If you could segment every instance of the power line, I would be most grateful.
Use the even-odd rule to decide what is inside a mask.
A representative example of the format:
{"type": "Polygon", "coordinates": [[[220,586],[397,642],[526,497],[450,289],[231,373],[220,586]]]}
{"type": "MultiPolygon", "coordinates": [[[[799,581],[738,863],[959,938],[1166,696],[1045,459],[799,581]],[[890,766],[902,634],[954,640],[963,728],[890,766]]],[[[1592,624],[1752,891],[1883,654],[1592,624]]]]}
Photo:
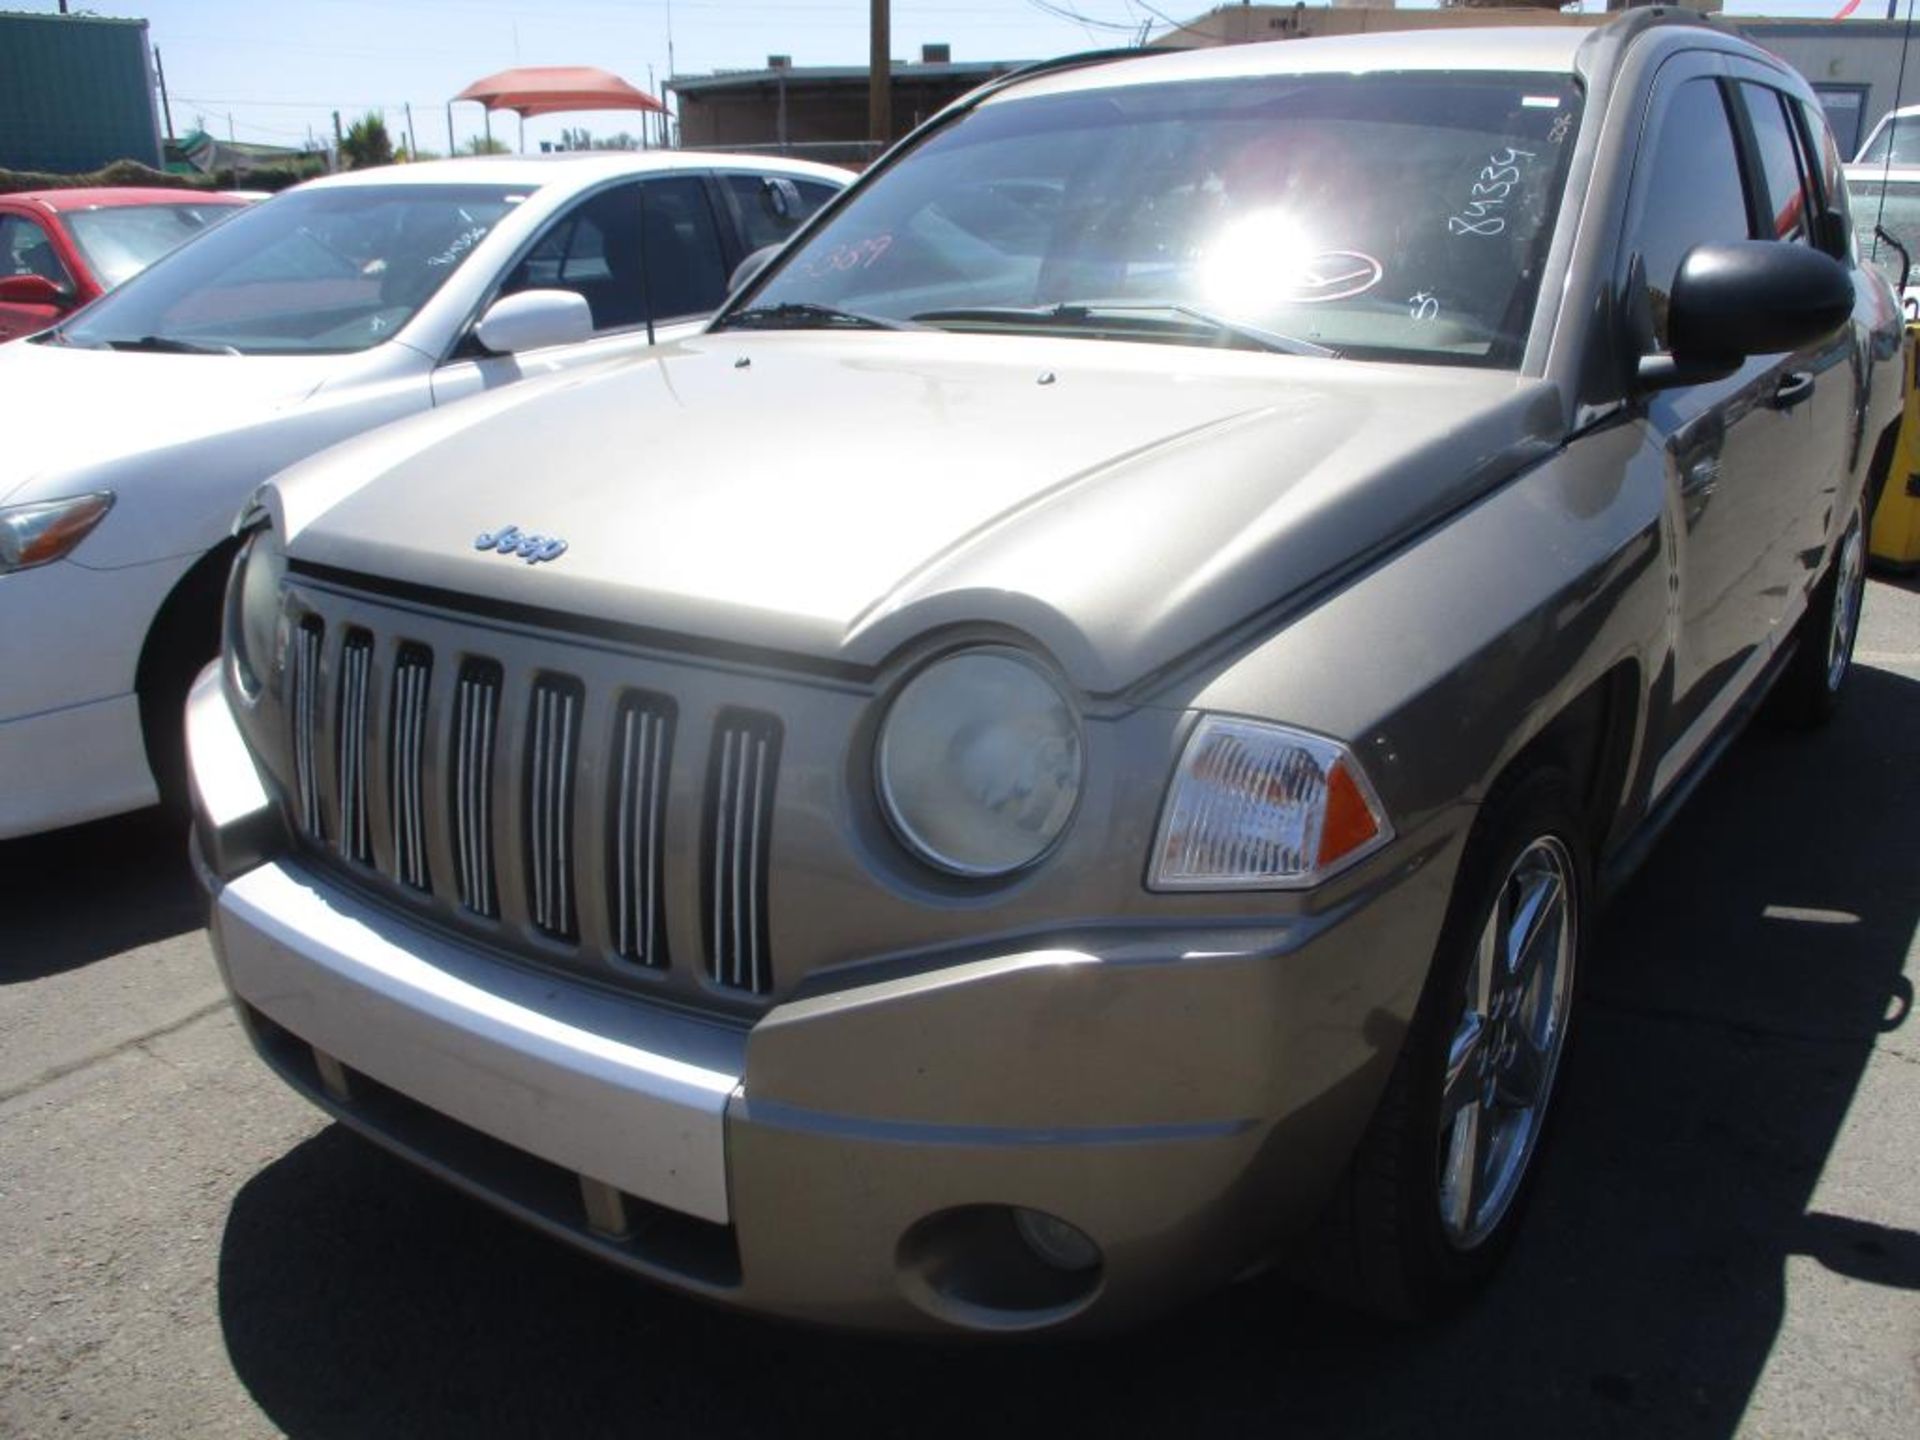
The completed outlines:
{"type": "Polygon", "coordinates": [[[1054,18],[1079,25],[1084,29],[1098,29],[1119,33],[1132,34],[1136,28],[1131,22],[1121,22],[1086,15],[1051,0],[1028,0],[1029,6],[1054,18]]]}

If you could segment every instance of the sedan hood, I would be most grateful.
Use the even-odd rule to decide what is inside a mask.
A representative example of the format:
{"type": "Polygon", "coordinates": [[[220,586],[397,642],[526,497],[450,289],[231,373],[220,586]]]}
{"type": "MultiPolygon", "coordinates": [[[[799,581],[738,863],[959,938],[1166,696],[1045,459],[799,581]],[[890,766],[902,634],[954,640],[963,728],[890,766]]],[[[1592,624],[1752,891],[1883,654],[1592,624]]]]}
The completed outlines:
{"type": "Polygon", "coordinates": [[[1560,432],[1557,395],[1541,382],[1473,369],[1368,364],[1148,344],[925,333],[800,333],[706,335],[644,363],[542,385],[392,428],[285,477],[280,502],[295,562],[715,645],[776,652],[863,674],[917,638],[947,626],[992,627],[1033,637],[1090,693],[1117,692],[1247,621],[1356,566],[1551,448],[1560,432]],[[565,552],[540,564],[476,547],[476,536],[508,528],[566,541],[565,552]]]}
{"type": "Polygon", "coordinates": [[[10,422],[0,460],[0,501],[45,475],[70,473],[139,452],[170,447],[305,400],[339,364],[338,357],[233,357],[79,349],[56,343],[20,341],[0,345],[0,393],[10,422]]]}

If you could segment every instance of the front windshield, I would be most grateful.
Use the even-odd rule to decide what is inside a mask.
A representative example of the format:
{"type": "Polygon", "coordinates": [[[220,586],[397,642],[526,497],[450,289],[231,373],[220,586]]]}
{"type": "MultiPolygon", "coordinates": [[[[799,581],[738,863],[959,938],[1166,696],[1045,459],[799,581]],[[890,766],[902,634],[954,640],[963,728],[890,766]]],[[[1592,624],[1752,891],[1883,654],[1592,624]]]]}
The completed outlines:
{"type": "Polygon", "coordinates": [[[343,353],[364,350],[395,335],[526,192],[495,185],[381,185],[298,189],[248,209],[139,274],[50,334],[54,340],[75,345],[249,354],[343,353]]]}
{"type": "Polygon", "coordinates": [[[107,207],[67,214],[64,222],[91,270],[104,289],[117,286],[187,240],[233,214],[240,206],[230,203],[165,203],[107,207]]]}
{"type": "Polygon", "coordinates": [[[1347,356],[1517,366],[1578,122],[1579,93],[1570,76],[1530,74],[1403,72],[1360,75],[1237,77],[988,102],[950,125],[886,171],[781,262],[736,323],[842,311],[840,319],[1217,344],[1254,334],[1315,343],[1347,356]]]}

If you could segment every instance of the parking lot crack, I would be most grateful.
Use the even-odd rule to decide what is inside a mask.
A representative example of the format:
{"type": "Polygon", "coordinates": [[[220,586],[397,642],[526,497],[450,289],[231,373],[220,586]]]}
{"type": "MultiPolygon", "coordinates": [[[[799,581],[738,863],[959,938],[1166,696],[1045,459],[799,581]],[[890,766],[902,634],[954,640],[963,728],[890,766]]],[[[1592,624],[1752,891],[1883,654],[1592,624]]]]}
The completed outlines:
{"type": "Polygon", "coordinates": [[[134,1050],[152,1054],[146,1048],[150,1042],[175,1033],[210,1015],[228,1007],[228,1000],[222,996],[172,1021],[76,1059],[46,1068],[25,1081],[0,1089],[0,1106],[29,1094],[57,1081],[134,1050]]]}

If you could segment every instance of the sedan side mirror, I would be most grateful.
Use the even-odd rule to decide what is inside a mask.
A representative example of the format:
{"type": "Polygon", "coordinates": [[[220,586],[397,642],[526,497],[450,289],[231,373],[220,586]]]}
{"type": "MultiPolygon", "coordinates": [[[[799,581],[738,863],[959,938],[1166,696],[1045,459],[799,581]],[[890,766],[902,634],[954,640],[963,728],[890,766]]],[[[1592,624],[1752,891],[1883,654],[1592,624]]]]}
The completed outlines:
{"type": "Polygon", "coordinates": [[[481,346],[495,354],[509,354],[580,342],[591,338],[594,328],[590,305],[584,297],[569,291],[536,288],[496,299],[476,325],[474,333],[481,346]]]}
{"type": "Polygon", "coordinates": [[[1843,264],[1807,246],[1779,241],[1744,241],[1696,245],[1682,259],[1670,293],[1667,321],[1672,353],[1644,356],[1638,363],[1639,386],[1649,390],[1706,382],[1733,373],[1749,356],[1797,351],[1826,339],[1846,322],[1856,304],[1852,276],[1843,264]]]}
{"type": "Polygon", "coordinates": [[[71,302],[72,294],[71,287],[36,273],[9,275],[0,279],[0,303],[39,305],[63,307],[71,302]]]}
{"type": "Polygon", "coordinates": [[[733,271],[729,283],[729,293],[736,293],[761,273],[776,254],[784,247],[777,243],[765,246],[748,254],[733,271]]]}

